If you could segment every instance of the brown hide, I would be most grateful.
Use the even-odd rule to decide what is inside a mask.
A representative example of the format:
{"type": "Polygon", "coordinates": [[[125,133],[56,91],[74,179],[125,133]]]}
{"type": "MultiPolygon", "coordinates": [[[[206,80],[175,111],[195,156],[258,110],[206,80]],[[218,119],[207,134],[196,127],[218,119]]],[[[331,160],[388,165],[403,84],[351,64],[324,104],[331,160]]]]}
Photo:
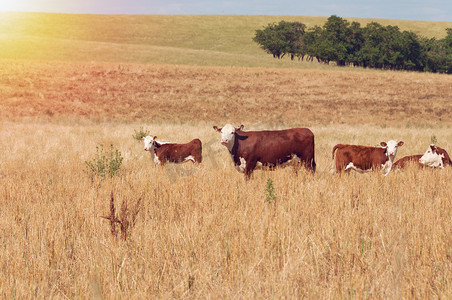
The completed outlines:
{"type": "Polygon", "coordinates": [[[291,159],[293,155],[297,156],[306,168],[314,173],[316,168],[314,156],[314,135],[310,129],[306,128],[295,128],[291,129],[270,131],[248,131],[236,130],[234,143],[231,152],[235,165],[240,165],[240,157],[246,160],[245,174],[248,178],[255,168],[257,163],[259,162],[266,166],[274,167],[291,159]]]}
{"type": "Polygon", "coordinates": [[[381,168],[381,165],[386,163],[389,158],[385,155],[386,150],[385,148],[356,145],[337,144],[333,148],[332,154],[334,159],[335,150],[336,152],[335,165],[337,173],[343,171],[348,164],[352,162],[354,166],[362,170],[366,170],[376,168],[381,168]]]}
{"type": "Polygon", "coordinates": [[[440,155],[444,155],[443,160],[442,158],[443,164],[444,166],[448,165],[452,165],[452,162],[446,150],[442,148],[436,146],[436,152],[440,155]]]}
{"type": "Polygon", "coordinates": [[[410,163],[421,167],[425,166],[419,162],[419,159],[423,156],[421,155],[412,155],[410,156],[406,156],[398,160],[393,164],[392,169],[400,169],[404,168],[410,164],[410,163]]]}
{"type": "Polygon", "coordinates": [[[197,163],[201,163],[202,159],[202,144],[199,139],[195,139],[185,144],[177,144],[173,143],[163,144],[156,144],[154,150],[155,155],[157,156],[159,160],[161,165],[163,165],[167,162],[171,162],[175,163],[184,162],[185,158],[191,155],[197,163]]]}

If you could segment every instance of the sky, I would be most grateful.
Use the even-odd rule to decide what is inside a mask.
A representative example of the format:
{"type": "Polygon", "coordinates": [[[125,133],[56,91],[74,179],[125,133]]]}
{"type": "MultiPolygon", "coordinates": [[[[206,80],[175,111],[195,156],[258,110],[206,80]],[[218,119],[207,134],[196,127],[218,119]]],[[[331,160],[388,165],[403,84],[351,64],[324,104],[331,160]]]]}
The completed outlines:
{"type": "Polygon", "coordinates": [[[408,20],[441,21],[452,22],[452,0],[316,0],[312,1],[302,0],[227,0],[223,1],[215,0],[0,0],[0,11],[50,12],[55,13],[119,14],[162,14],[167,15],[180,14],[203,15],[276,15],[313,16],[327,16],[336,15],[340,17],[376,18],[408,20]]]}

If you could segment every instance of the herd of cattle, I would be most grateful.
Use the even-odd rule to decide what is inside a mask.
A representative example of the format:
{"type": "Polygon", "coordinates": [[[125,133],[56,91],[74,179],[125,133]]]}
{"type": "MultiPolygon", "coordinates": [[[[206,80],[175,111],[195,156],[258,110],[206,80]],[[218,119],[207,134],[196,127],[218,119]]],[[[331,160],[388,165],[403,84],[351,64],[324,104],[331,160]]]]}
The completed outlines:
{"type": "MultiPolygon", "coordinates": [[[[295,162],[300,163],[306,168],[314,173],[316,169],[316,165],[314,157],[314,135],[309,128],[295,128],[283,130],[263,131],[243,131],[243,125],[237,128],[227,123],[223,128],[212,127],[221,134],[221,144],[227,148],[237,170],[244,173],[248,179],[255,168],[264,166],[272,168],[278,165],[286,165],[295,162]]],[[[387,142],[381,142],[381,147],[375,147],[356,145],[338,144],[333,147],[332,154],[337,173],[353,171],[366,172],[374,170],[381,170],[385,176],[393,169],[405,168],[410,162],[422,167],[442,168],[446,165],[452,165],[452,161],[445,150],[431,143],[424,154],[408,156],[394,162],[398,147],[402,146],[404,142],[391,140],[387,142]]],[[[147,136],[142,138],[144,142],[144,150],[151,152],[151,159],[158,165],[163,165],[167,162],[179,163],[189,161],[200,164],[202,160],[202,142],[197,138],[185,144],[168,143],[157,141],[155,137],[147,136]]]]}

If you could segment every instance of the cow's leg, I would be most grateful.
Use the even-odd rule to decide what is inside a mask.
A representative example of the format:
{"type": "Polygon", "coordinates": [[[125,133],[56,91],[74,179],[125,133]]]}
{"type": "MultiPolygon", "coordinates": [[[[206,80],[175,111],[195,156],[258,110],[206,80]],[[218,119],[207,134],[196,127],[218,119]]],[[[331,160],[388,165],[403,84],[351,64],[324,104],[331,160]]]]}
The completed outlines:
{"type": "Polygon", "coordinates": [[[201,163],[202,161],[202,154],[196,154],[195,156],[194,154],[195,162],[197,163],[201,163]]]}
{"type": "Polygon", "coordinates": [[[245,177],[248,181],[250,178],[251,174],[255,168],[257,163],[257,161],[249,160],[251,161],[247,161],[246,164],[244,172],[245,173],[245,177]]]}

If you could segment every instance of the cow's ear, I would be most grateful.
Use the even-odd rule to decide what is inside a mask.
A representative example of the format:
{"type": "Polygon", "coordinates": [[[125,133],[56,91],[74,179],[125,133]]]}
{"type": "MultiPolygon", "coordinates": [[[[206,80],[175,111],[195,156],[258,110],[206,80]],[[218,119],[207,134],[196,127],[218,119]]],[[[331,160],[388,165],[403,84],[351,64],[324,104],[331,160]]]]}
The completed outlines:
{"type": "Polygon", "coordinates": [[[236,130],[236,131],[240,131],[243,130],[244,126],[243,124],[239,126],[236,130]]]}
{"type": "Polygon", "coordinates": [[[399,141],[397,145],[399,147],[404,145],[404,142],[403,141],[399,141]]]}
{"type": "Polygon", "coordinates": [[[382,142],[379,144],[383,147],[387,147],[387,143],[386,142],[382,142]]]}
{"type": "Polygon", "coordinates": [[[219,132],[221,132],[221,129],[223,128],[218,128],[217,126],[213,126],[213,129],[219,132]]]}
{"type": "Polygon", "coordinates": [[[154,142],[157,138],[157,136],[154,136],[153,138],[154,142]]]}
{"type": "Polygon", "coordinates": [[[143,136],[142,135],[141,140],[144,140],[146,138],[143,136]]]}

